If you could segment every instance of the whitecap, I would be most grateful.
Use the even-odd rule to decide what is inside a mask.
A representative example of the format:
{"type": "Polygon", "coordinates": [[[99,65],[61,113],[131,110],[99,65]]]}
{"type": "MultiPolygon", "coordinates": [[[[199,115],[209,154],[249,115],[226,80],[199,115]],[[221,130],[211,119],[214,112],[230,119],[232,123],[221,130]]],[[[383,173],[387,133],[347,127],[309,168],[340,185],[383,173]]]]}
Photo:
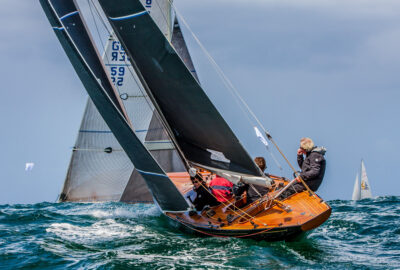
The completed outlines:
{"type": "Polygon", "coordinates": [[[144,231],[144,227],[140,225],[128,225],[119,223],[112,219],[107,219],[95,223],[89,226],[81,226],[75,225],[68,223],[54,223],[49,226],[46,230],[46,232],[51,233],[64,240],[70,241],[76,243],[85,244],[89,244],[107,241],[114,241],[120,239],[126,238],[135,234],[140,233],[144,231]]]}

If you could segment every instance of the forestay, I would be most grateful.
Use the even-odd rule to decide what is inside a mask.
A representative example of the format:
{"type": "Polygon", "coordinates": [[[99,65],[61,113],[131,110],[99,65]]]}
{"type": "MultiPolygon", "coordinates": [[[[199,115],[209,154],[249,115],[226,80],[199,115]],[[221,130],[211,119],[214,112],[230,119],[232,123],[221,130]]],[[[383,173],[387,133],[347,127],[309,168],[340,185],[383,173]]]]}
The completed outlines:
{"type": "Polygon", "coordinates": [[[138,72],[150,96],[163,117],[171,135],[180,149],[186,160],[206,167],[226,170],[242,174],[261,176],[261,172],[250,157],[225,121],[208,98],[194,76],[186,66],[171,44],[164,36],[147,12],[139,0],[100,0],[99,2],[119,39],[127,52],[134,67],[138,72]]]}
{"type": "Polygon", "coordinates": [[[98,68],[99,57],[97,62],[90,58],[94,55],[88,52],[97,52],[77,7],[74,1],[52,0],[40,0],[41,4],[55,32],[89,95],[107,124],[127,154],[130,159],[144,178],[157,203],[163,211],[186,211],[189,207],[186,201],[147,150],[135,134],[126,118],[122,112],[121,107],[116,105],[115,99],[119,104],[119,97],[111,98],[104,85],[113,85],[108,77],[97,77],[93,70],[105,70],[102,64],[98,68]],[[102,79],[108,81],[103,83],[102,79]]]}

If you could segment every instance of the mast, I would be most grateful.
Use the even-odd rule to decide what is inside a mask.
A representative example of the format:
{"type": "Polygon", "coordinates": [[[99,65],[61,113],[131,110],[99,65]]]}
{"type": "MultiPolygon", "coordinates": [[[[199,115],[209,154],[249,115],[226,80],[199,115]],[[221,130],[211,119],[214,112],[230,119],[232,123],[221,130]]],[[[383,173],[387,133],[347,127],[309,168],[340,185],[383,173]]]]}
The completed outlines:
{"type": "MultiPolygon", "coordinates": [[[[262,173],[250,157],[225,121],[211,102],[193,75],[170,43],[166,41],[159,29],[139,1],[119,0],[120,1],[100,0],[99,2],[114,30],[129,56],[135,69],[142,79],[142,83],[147,85],[146,90],[163,119],[165,125],[169,127],[167,130],[186,161],[194,165],[214,171],[222,170],[230,172],[236,176],[249,178],[254,177],[262,178],[262,173]]],[[[263,181],[269,181],[266,177],[263,181]]]]}
{"type": "MultiPolygon", "coordinates": [[[[104,66],[97,64],[100,59],[90,59],[94,55],[90,53],[96,50],[77,7],[75,1],[51,0],[39,0],[57,36],[93,102],[109,127],[135,166],[137,171],[141,174],[150,190],[157,204],[163,212],[177,212],[187,211],[190,207],[176,187],[140,141],[136,135],[127,119],[105,89],[103,85],[113,85],[108,77],[101,78],[108,81],[102,81],[94,72],[94,70],[101,70],[102,66],[104,72],[104,66]]],[[[120,102],[118,97],[115,98],[120,102]]]]}

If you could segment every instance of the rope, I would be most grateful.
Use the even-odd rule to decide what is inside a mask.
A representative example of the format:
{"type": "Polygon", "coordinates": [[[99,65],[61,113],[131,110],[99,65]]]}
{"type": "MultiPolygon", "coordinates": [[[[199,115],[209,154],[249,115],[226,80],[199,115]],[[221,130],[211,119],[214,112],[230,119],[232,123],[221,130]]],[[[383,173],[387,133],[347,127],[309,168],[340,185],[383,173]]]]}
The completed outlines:
{"type": "Polygon", "coordinates": [[[270,135],[266,133],[267,137],[269,135],[269,139],[274,145],[282,156],[286,161],[291,168],[295,174],[296,176],[310,193],[314,195],[316,194],[308,187],[308,186],[297,171],[295,169],[284,154],[276,143],[275,141],[270,135]]]}
{"type": "MultiPolygon", "coordinates": [[[[144,98],[149,108],[152,110],[154,109],[151,103],[147,98],[148,97],[146,92],[142,89],[142,85],[141,84],[137,79],[131,68],[127,68],[129,72],[134,80],[136,85],[144,98]]],[[[94,3],[93,0],[89,0],[92,2],[93,6],[95,9],[98,17],[103,24],[103,25],[109,36],[111,36],[113,39],[117,39],[114,33],[109,30],[106,24],[104,19],[101,17],[101,13],[100,12],[94,3]]],[[[131,65],[129,61],[128,62],[127,57],[125,57],[124,62],[126,64],[129,66],[131,65]]],[[[162,120],[158,118],[158,114],[157,116],[158,120],[160,121],[162,120]]]]}
{"type": "MultiPolygon", "coordinates": [[[[149,108],[153,111],[153,115],[155,115],[157,119],[160,123],[163,123],[163,121],[158,113],[154,113],[154,106],[149,99],[149,98],[141,83],[141,82],[138,81],[137,75],[133,73],[132,69],[128,67],[129,68],[127,68],[140,92],[144,97],[144,99],[148,107],[149,108]]],[[[97,7],[94,3],[93,0],[89,0],[91,1],[99,19],[102,23],[105,29],[109,36],[114,37],[112,38],[118,40],[114,33],[110,31],[106,23],[106,20],[103,19],[100,12],[97,7]]],[[[129,57],[125,57],[124,62],[126,64],[129,66],[132,64],[126,59],[129,57]]]]}
{"type": "MultiPolygon", "coordinates": [[[[176,7],[171,0],[168,0],[174,9],[176,13],[187,28],[193,37],[209,60],[223,81],[228,90],[229,90],[235,99],[235,101],[239,100],[242,104],[238,103],[240,108],[244,112],[248,119],[253,125],[254,122],[250,118],[246,112],[244,111],[242,106],[244,106],[248,113],[252,116],[255,121],[262,129],[266,135],[269,140],[271,141],[282,156],[299,179],[309,192],[315,194],[308,186],[300,176],[286,157],[280,149],[270,134],[249,106],[241,96],[236,88],[226,75],[224,73],[220,67],[213,58],[198,38],[194,33],[184,18],[176,7]]],[[[278,167],[282,168],[281,167],[271,152],[270,152],[268,147],[266,147],[268,151],[276,162],[278,163],[278,167]]]]}
{"type": "MultiPolygon", "coordinates": [[[[234,210],[233,208],[233,213],[239,215],[240,217],[240,214],[234,209],[237,209],[243,213],[244,214],[248,216],[250,218],[242,217],[246,219],[246,221],[250,221],[257,218],[254,216],[252,216],[246,212],[239,208],[233,204],[234,210]]],[[[209,190],[207,186],[203,185],[203,181],[199,181],[200,185],[217,200],[216,196],[209,190]]],[[[223,204],[223,206],[227,207],[231,206],[229,204],[225,204],[225,202],[221,202],[221,204],[223,204]]],[[[268,226],[265,223],[260,221],[264,226],[268,226]]],[[[236,200],[235,201],[236,203],[236,200]]]]}
{"type": "MultiPolygon", "coordinates": [[[[262,124],[255,114],[241,96],[238,91],[224,73],[220,67],[209,53],[201,42],[191,29],[186,21],[179,11],[172,2],[171,0],[168,0],[171,6],[184,24],[190,32],[193,37],[205,54],[211,63],[214,67],[220,77],[227,88],[231,93],[237,103],[237,98],[241,103],[238,104],[241,109],[245,114],[248,119],[252,124],[254,123],[250,118],[248,114],[247,115],[243,109],[243,105],[248,113],[252,116],[255,121],[262,129],[268,138],[274,145],[279,152],[288,164],[298,178],[306,188],[311,194],[315,194],[308,186],[300,176],[278,146],[275,141],[270,134],[262,124]]],[[[96,6],[94,5],[93,0],[91,0],[99,17],[106,29],[109,34],[113,35],[109,30],[102,18],[96,6]]],[[[139,90],[144,94],[141,88],[131,70],[128,68],[129,71],[132,75],[136,83],[139,86],[139,90]]],[[[149,106],[152,108],[149,103],[148,99],[145,99],[149,106]]],[[[161,121],[161,120],[157,114],[157,118],[161,121]]],[[[240,209],[243,213],[248,214],[244,212],[240,209]]],[[[125,62],[127,63],[126,57],[125,62]]]]}
{"type": "MultiPolygon", "coordinates": [[[[233,84],[225,74],[221,68],[210,54],[205,47],[194,33],[185,19],[176,7],[171,0],[168,0],[175,12],[191,34],[216,71],[222,80],[223,83],[227,89],[231,94],[234,98],[235,101],[246,117],[248,121],[252,127],[258,124],[262,128],[265,133],[266,130],[257,117],[245,101],[241,96],[236,88],[233,84]],[[249,117],[249,113],[253,117],[254,121],[249,117]]],[[[268,147],[266,149],[280,170],[283,171],[282,167],[278,161],[268,147]]]]}

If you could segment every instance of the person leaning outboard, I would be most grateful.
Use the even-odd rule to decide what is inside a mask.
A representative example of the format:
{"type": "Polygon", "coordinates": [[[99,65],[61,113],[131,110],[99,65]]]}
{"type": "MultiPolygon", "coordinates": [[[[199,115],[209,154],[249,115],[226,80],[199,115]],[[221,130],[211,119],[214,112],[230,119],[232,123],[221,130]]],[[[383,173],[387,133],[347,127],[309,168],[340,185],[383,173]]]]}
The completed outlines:
{"type": "MultiPolygon", "coordinates": [[[[324,175],[326,166],[326,162],[324,156],[326,149],[323,147],[316,147],[313,141],[309,138],[302,138],[300,141],[300,147],[297,152],[297,158],[298,164],[301,169],[300,176],[313,192],[317,191],[319,187],[322,182],[324,175]]],[[[284,199],[292,195],[296,192],[300,192],[306,190],[305,186],[301,183],[300,179],[297,179],[298,182],[294,184],[288,189],[282,193],[279,197],[280,199],[284,199]]]]}
{"type": "Polygon", "coordinates": [[[300,176],[302,178],[312,191],[317,191],[322,182],[324,176],[326,165],[326,161],[324,157],[326,150],[324,147],[316,147],[313,141],[309,138],[302,138],[300,141],[300,147],[297,152],[297,158],[298,164],[301,169],[300,176]]]}

